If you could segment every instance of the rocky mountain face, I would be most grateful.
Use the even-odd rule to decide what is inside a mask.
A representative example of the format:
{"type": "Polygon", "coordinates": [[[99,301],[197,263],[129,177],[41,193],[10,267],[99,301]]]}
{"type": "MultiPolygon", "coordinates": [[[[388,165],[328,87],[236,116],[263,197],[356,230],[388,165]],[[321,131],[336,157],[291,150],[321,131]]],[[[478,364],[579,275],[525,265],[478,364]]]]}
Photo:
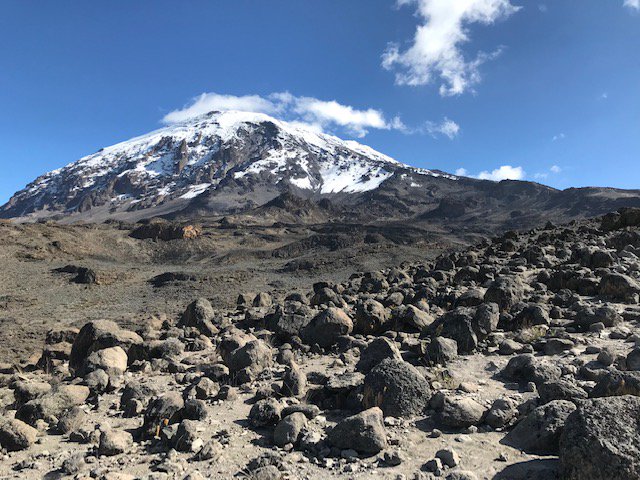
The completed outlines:
{"type": "Polygon", "coordinates": [[[135,221],[161,216],[180,221],[194,218],[232,216],[235,222],[276,222],[297,223],[405,221],[410,218],[415,224],[435,224],[482,233],[501,229],[531,227],[549,221],[560,222],[599,215],[626,206],[640,206],[640,190],[628,191],[605,188],[590,188],[558,190],[532,182],[514,181],[483,181],[405,165],[364,145],[311,131],[301,126],[280,121],[263,114],[228,111],[210,113],[101,150],[61,169],[45,174],[14,195],[0,210],[0,217],[33,220],[45,218],[68,222],[76,220],[103,221],[109,219],[135,221]]]}
{"type": "Polygon", "coordinates": [[[170,211],[184,208],[192,200],[205,194],[209,200],[208,211],[216,214],[244,210],[264,204],[286,190],[298,191],[302,196],[324,196],[361,193],[378,188],[384,181],[397,174],[416,176],[441,176],[437,173],[408,167],[364,145],[311,131],[261,114],[228,111],[210,113],[101,150],[61,169],[45,174],[14,195],[1,210],[2,217],[46,216],[79,213],[97,210],[107,214],[148,209],[170,211]]]}

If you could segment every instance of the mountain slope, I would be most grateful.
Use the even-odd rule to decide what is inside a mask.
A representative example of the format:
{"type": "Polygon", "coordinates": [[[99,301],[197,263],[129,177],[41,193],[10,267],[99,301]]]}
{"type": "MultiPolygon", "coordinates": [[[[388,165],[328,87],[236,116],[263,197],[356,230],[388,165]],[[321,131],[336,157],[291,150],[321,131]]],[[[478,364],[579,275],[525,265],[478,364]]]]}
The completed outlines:
{"type": "Polygon", "coordinates": [[[603,214],[623,206],[640,206],[640,191],[597,188],[557,190],[534,182],[516,181],[495,182],[455,176],[440,172],[409,167],[364,145],[311,131],[306,127],[277,120],[263,114],[228,111],[206,114],[103,149],[65,167],[42,176],[14,195],[0,210],[0,217],[33,220],[45,218],[68,222],[79,220],[98,221],[113,219],[132,221],[161,216],[180,221],[189,221],[195,218],[229,216],[228,221],[245,224],[346,222],[350,223],[411,221],[413,226],[439,224],[447,229],[488,234],[507,228],[528,228],[550,221],[561,222],[603,214]]]}
{"type": "Polygon", "coordinates": [[[374,189],[399,170],[409,169],[418,175],[438,175],[428,171],[410,168],[366,146],[309,130],[262,114],[229,111],[210,113],[103,149],[76,162],[42,176],[14,195],[0,211],[3,217],[45,216],[86,212],[93,209],[114,213],[163,206],[165,212],[177,209],[209,190],[231,190],[236,198],[220,200],[218,207],[219,213],[239,210],[264,203],[288,188],[303,191],[310,195],[354,194],[374,189]]]}

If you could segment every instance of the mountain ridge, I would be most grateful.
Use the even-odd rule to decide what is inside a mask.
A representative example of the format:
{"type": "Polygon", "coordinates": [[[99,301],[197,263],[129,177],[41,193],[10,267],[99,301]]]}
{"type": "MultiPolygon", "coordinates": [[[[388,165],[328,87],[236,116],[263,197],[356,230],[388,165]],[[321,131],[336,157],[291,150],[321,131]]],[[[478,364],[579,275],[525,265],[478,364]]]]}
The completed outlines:
{"type": "Polygon", "coordinates": [[[439,171],[411,167],[360,143],[313,131],[298,124],[285,122],[261,113],[226,111],[208,113],[113,145],[39,177],[13,196],[0,210],[0,218],[12,218],[18,221],[56,220],[61,222],[118,220],[135,221],[158,216],[185,222],[200,217],[218,217],[235,216],[240,223],[294,222],[310,223],[332,221],[348,222],[413,221],[419,223],[442,223],[452,228],[469,228],[482,231],[498,228],[519,228],[537,225],[547,220],[560,221],[599,215],[623,206],[640,206],[640,190],[624,190],[598,187],[560,190],[533,182],[510,180],[496,182],[452,175],[439,171]],[[304,208],[287,211],[286,206],[297,202],[271,203],[283,195],[290,195],[308,203],[304,208]],[[315,207],[322,201],[330,201],[331,208],[315,207]]]}
{"type": "Polygon", "coordinates": [[[213,112],[118,143],[39,177],[13,196],[1,210],[5,217],[29,215],[38,212],[42,214],[83,212],[109,203],[112,210],[149,208],[169,199],[190,200],[223,183],[246,183],[249,189],[255,177],[270,175],[294,188],[320,194],[355,193],[376,188],[399,168],[412,170],[419,174],[432,175],[429,171],[407,166],[367,146],[303,128],[262,114],[235,111],[213,112]]]}

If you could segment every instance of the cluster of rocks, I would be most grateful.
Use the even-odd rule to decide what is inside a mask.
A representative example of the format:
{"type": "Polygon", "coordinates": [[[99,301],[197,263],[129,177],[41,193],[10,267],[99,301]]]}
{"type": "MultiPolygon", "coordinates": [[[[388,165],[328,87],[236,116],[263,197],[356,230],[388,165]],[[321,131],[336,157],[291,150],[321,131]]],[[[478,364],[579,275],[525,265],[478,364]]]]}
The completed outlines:
{"type": "MultiPolygon", "coordinates": [[[[501,444],[534,456],[557,456],[560,462],[542,471],[540,478],[636,479],[640,477],[640,423],[634,420],[640,413],[640,306],[640,209],[626,209],[601,219],[556,227],[551,225],[524,233],[511,232],[463,251],[440,256],[433,264],[409,264],[379,272],[357,273],[343,284],[317,283],[308,294],[293,292],[280,300],[267,293],[240,295],[236,311],[219,311],[204,297],[191,302],[179,319],[154,319],[134,333],[110,321],[93,321],[78,329],[52,330],[34,372],[17,372],[5,365],[1,386],[13,395],[0,424],[0,444],[6,452],[24,451],[51,435],[62,435],[70,442],[92,446],[82,455],[69,456],[54,467],[77,478],[105,476],[122,464],[103,463],[143,448],[154,455],[148,469],[182,479],[188,472],[171,467],[176,459],[187,458],[204,469],[188,478],[217,477],[208,470],[229,452],[229,431],[210,432],[210,417],[246,401],[250,406],[241,427],[259,435],[260,454],[239,469],[249,478],[296,478],[293,463],[347,475],[400,469],[394,478],[484,479],[484,472],[471,471],[475,460],[460,453],[465,448],[446,446],[423,458],[402,441],[407,431],[421,431],[428,442],[453,437],[496,434],[501,444]],[[474,358],[486,362],[487,381],[456,381],[456,373],[474,358]],[[97,411],[108,413],[103,422],[92,421],[97,411]],[[118,428],[126,419],[133,428],[118,428]]],[[[34,467],[24,460],[13,467],[19,470],[34,467]]]]}

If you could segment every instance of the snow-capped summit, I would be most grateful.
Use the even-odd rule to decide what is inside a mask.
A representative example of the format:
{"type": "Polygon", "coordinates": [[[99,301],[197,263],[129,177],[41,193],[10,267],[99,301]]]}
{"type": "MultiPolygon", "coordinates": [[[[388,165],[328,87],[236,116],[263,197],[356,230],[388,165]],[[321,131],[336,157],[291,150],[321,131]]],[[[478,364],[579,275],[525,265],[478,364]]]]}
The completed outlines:
{"type": "Polygon", "coordinates": [[[405,174],[437,176],[443,174],[408,167],[387,156],[359,143],[316,132],[306,126],[277,120],[265,114],[234,111],[224,111],[205,114],[102,149],[62,168],[43,175],[15,194],[7,204],[0,208],[0,217],[41,217],[93,210],[106,214],[157,207],[165,211],[175,210],[187,202],[207,194],[212,211],[223,213],[263,204],[286,189],[299,189],[302,193],[312,196],[359,193],[375,189],[401,170],[405,174]]]}

